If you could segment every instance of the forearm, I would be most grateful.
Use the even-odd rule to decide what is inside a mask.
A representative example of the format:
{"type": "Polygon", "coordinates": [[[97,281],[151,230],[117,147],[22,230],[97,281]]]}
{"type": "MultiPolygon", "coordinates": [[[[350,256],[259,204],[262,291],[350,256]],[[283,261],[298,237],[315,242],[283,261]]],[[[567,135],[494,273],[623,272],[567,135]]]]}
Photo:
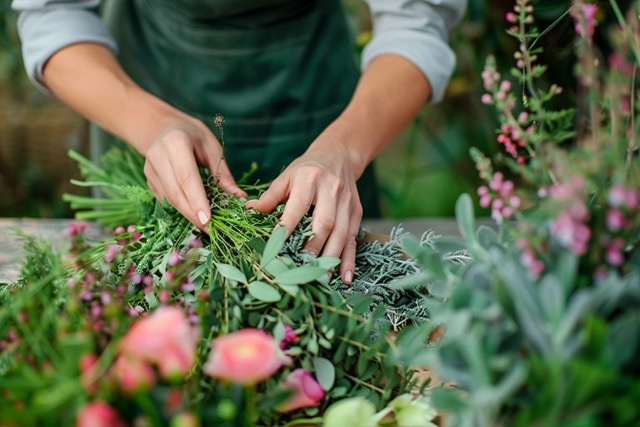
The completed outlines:
{"type": "Polygon", "coordinates": [[[144,155],[149,145],[157,135],[158,131],[176,122],[178,117],[184,120],[186,116],[166,103],[144,91],[126,75],[109,49],[95,43],[78,43],[62,49],[52,56],[45,66],[43,74],[46,85],[62,101],[82,115],[127,142],[144,155]]]}
{"type": "Polygon", "coordinates": [[[360,81],[350,103],[343,113],[328,127],[310,148],[333,149],[337,143],[344,146],[356,176],[360,176],[368,164],[407,126],[431,97],[431,88],[429,82],[422,72],[410,61],[398,55],[384,54],[373,60],[362,74],[360,81]]]}

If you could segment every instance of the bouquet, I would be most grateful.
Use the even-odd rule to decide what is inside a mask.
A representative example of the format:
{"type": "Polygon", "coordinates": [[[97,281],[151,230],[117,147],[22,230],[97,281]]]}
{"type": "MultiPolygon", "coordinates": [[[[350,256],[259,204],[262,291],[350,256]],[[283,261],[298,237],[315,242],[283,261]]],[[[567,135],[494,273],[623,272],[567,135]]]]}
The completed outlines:
{"type": "MultiPolygon", "coordinates": [[[[6,425],[151,426],[217,426],[374,425],[430,425],[437,415],[426,394],[431,379],[422,372],[432,329],[425,304],[428,281],[412,287],[395,287],[395,280],[422,271],[416,260],[407,258],[398,242],[405,233],[398,227],[387,241],[362,242],[358,247],[355,280],[347,287],[333,271],[340,259],[312,256],[301,249],[311,234],[311,218],[307,216],[287,240],[283,228],[275,230],[282,207],[268,215],[245,209],[246,201],[224,194],[214,184],[215,178],[203,171],[212,212],[208,233],[201,232],[168,204],[157,202],[145,184],[142,157],[131,149],[114,148],[106,154],[99,165],[73,152],[69,154],[78,162],[85,180],[75,184],[99,188],[107,197],[65,195],[81,221],[71,223],[68,232],[69,244],[62,252],[54,251],[49,243],[23,234],[25,254],[20,282],[0,288],[0,417],[6,425]],[[86,236],[87,219],[104,225],[106,232],[96,240],[86,236]]],[[[420,245],[433,245],[439,236],[425,232],[420,245]]],[[[257,195],[265,187],[243,184],[248,193],[257,195]]],[[[451,253],[450,263],[466,261],[465,253],[451,253]]]]}

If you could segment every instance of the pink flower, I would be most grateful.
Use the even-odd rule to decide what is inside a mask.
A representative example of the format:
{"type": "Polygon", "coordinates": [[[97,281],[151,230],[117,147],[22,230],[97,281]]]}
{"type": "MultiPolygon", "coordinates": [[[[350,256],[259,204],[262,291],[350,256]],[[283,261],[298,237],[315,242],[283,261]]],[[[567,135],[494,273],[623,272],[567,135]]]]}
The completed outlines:
{"type": "Polygon", "coordinates": [[[596,17],[595,17],[598,10],[597,4],[582,4],[582,7],[578,9],[578,12],[573,14],[575,22],[575,29],[576,33],[583,37],[587,37],[589,38],[593,37],[597,23],[596,17]]]}
{"type": "Polygon", "coordinates": [[[176,266],[180,261],[181,260],[179,251],[175,250],[169,255],[168,264],[171,266],[176,266]]]}
{"type": "Polygon", "coordinates": [[[608,263],[613,266],[619,266],[623,264],[624,260],[623,247],[624,249],[624,241],[620,238],[615,238],[610,244],[607,248],[605,256],[608,263]]]}
{"type": "Polygon", "coordinates": [[[182,377],[187,374],[194,364],[196,356],[196,346],[199,336],[199,329],[191,325],[185,314],[180,309],[170,306],[161,306],[148,316],[136,321],[120,343],[120,350],[122,354],[130,358],[150,363],[156,364],[161,375],[166,378],[182,377]]]}
{"type": "Polygon", "coordinates": [[[619,209],[612,208],[607,211],[606,218],[607,227],[612,231],[617,231],[625,227],[628,223],[628,219],[619,209]]]}
{"type": "Polygon", "coordinates": [[[276,372],[285,364],[289,364],[290,360],[283,352],[273,337],[258,329],[247,328],[213,339],[208,359],[203,368],[203,372],[209,376],[218,379],[248,385],[255,384],[268,378],[276,372]]]}
{"type": "Polygon", "coordinates": [[[149,389],[155,382],[155,377],[153,369],[146,363],[137,359],[129,358],[125,356],[119,356],[113,366],[115,376],[121,388],[126,392],[131,393],[149,389]]]}
{"type": "Polygon", "coordinates": [[[93,394],[97,392],[96,379],[95,377],[96,373],[96,364],[99,358],[93,353],[85,353],[80,356],[78,363],[81,374],[80,377],[80,381],[83,386],[88,392],[93,394]]]}
{"type": "Polygon", "coordinates": [[[77,427],[125,427],[125,424],[113,407],[102,401],[94,401],[83,406],[77,415],[77,427]]]}
{"type": "Polygon", "coordinates": [[[285,349],[289,344],[297,340],[298,336],[291,326],[287,324],[284,324],[285,333],[283,338],[279,345],[281,349],[285,349]]]}
{"type": "Polygon", "coordinates": [[[113,262],[115,258],[120,251],[122,246],[111,244],[106,247],[106,253],[104,257],[104,262],[109,263],[113,262]]]}
{"type": "Polygon", "coordinates": [[[76,221],[72,221],[69,225],[67,230],[67,234],[71,236],[75,236],[83,234],[85,232],[87,228],[87,224],[86,222],[76,221]]]}
{"type": "Polygon", "coordinates": [[[281,412],[287,412],[302,408],[318,406],[320,402],[324,397],[325,393],[321,386],[307,370],[303,369],[295,369],[282,384],[283,388],[293,391],[293,394],[276,409],[281,412]]]}

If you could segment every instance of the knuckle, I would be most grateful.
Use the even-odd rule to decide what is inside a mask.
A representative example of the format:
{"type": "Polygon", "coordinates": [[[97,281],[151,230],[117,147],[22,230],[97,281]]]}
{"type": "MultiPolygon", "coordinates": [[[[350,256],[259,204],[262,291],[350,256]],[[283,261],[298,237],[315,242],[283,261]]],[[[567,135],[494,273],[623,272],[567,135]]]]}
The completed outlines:
{"type": "Polygon", "coordinates": [[[188,170],[177,170],[176,173],[176,180],[181,187],[183,187],[190,183],[194,178],[194,176],[192,172],[188,170]]]}
{"type": "Polygon", "coordinates": [[[179,199],[177,191],[169,191],[164,194],[164,198],[166,199],[169,204],[175,207],[179,199]]]}
{"type": "Polygon", "coordinates": [[[326,232],[331,231],[335,227],[336,221],[334,217],[327,215],[319,215],[315,220],[316,229],[320,232],[326,232]]]}

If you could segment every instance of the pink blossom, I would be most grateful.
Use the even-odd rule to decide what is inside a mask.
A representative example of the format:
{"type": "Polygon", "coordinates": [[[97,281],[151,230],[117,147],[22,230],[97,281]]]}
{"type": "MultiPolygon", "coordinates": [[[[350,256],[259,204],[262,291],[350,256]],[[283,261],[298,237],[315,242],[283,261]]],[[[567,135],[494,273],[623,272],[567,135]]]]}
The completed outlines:
{"type": "Polygon", "coordinates": [[[78,363],[81,375],[80,376],[80,381],[83,387],[90,393],[96,393],[97,389],[95,380],[96,370],[97,366],[98,358],[94,353],[84,353],[79,357],[78,363]]]}
{"type": "Polygon", "coordinates": [[[582,7],[577,11],[579,12],[573,14],[575,22],[575,29],[576,33],[582,37],[591,38],[593,37],[597,24],[596,15],[598,8],[596,4],[582,4],[582,7]]]}
{"type": "Polygon", "coordinates": [[[79,221],[72,221],[69,225],[67,230],[67,234],[71,236],[75,236],[83,234],[86,231],[87,227],[87,223],[79,221]]]}
{"type": "Polygon", "coordinates": [[[120,251],[122,246],[111,244],[106,246],[106,253],[104,257],[104,262],[109,263],[113,262],[115,258],[120,251]]]}
{"type": "Polygon", "coordinates": [[[196,346],[199,336],[199,329],[191,325],[185,314],[178,308],[170,306],[161,306],[148,316],[134,323],[129,331],[120,343],[120,353],[130,358],[158,365],[157,366],[161,375],[166,378],[174,378],[186,375],[195,363],[196,354],[196,346]]]}
{"type": "Polygon", "coordinates": [[[619,207],[624,205],[626,200],[626,194],[627,192],[626,187],[620,184],[614,184],[609,190],[608,199],[608,203],[613,207],[619,207]]]}
{"type": "Polygon", "coordinates": [[[218,379],[248,385],[255,384],[268,378],[278,371],[282,366],[291,362],[289,358],[285,355],[273,337],[258,329],[246,328],[226,335],[220,336],[213,340],[208,359],[203,367],[203,372],[209,376],[218,379]]]}
{"type": "Polygon", "coordinates": [[[115,228],[114,233],[115,235],[119,235],[124,233],[125,231],[124,227],[120,226],[119,226],[115,228]]]}
{"type": "Polygon", "coordinates": [[[175,250],[169,255],[168,264],[171,266],[175,266],[180,263],[181,258],[180,257],[179,251],[175,250]]]}
{"type": "Polygon", "coordinates": [[[284,324],[285,333],[283,338],[279,345],[281,349],[285,349],[289,344],[297,340],[299,337],[291,326],[287,324],[284,324]]]}
{"type": "Polygon", "coordinates": [[[512,12],[507,12],[505,18],[506,21],[510,23],[514,23],[518,20],[517,19],[516,15],[512,12]]]}
{"type": "Polygon", "coordinates": [[[294,369],[282,384],[283,388],[291,390],[294,393],[276,409],[281,412],[287,412],[302,408],[318,406],[324,397],[325,393],[321,386],[307,370],[303,369],[294,369]]]}
{"type": "Polygon", "coordinates": [[[628,219],[619,209],[612,208],[607,211],[606,218],[607,227],[613,232],[618,231],[623,228],[628,224],[628,219]]]}
{"type": "Polygon", "coordinates": [[[623,247],[624,249],[624,241],[620,238],[616,238],[607,247],[605,256],[608,263],[613,266],[619,266],[623,264],[624,260],[623,247]]]}
{"type": "Polygon", "coordinates": [[[83,406],[77,415],[77,427],[125,427],[125,424],[120,417],[114,408],[104,401],[94,401],[83,406]]]}
{"type": "Polygon", "coordinates": [[[562,211],[557,217],[551,225],[551,230],[561,244],[570,249],[575,255],[584,255],[586,252],[588,247],[588,243],[591,236],[591,230],[584,224],[572,217],[567,211],[562,211]]]}
{"type": "Polygon", "coordinates": [[[490,105],[493,103],[493,99],[491,95],[487,93],[486,93],[481,96],[481,102],[486,105],[490,105]]]}
{"type": "Polygon", "coordinates": [[[153,369],[146,363],[137,359],[124,356],[119,356],[116,360],[113,367],[116,380],[122,389],[126,392],[131,393],[144,390],[148,390],[155,382],[155,375],[153,369]]]}

